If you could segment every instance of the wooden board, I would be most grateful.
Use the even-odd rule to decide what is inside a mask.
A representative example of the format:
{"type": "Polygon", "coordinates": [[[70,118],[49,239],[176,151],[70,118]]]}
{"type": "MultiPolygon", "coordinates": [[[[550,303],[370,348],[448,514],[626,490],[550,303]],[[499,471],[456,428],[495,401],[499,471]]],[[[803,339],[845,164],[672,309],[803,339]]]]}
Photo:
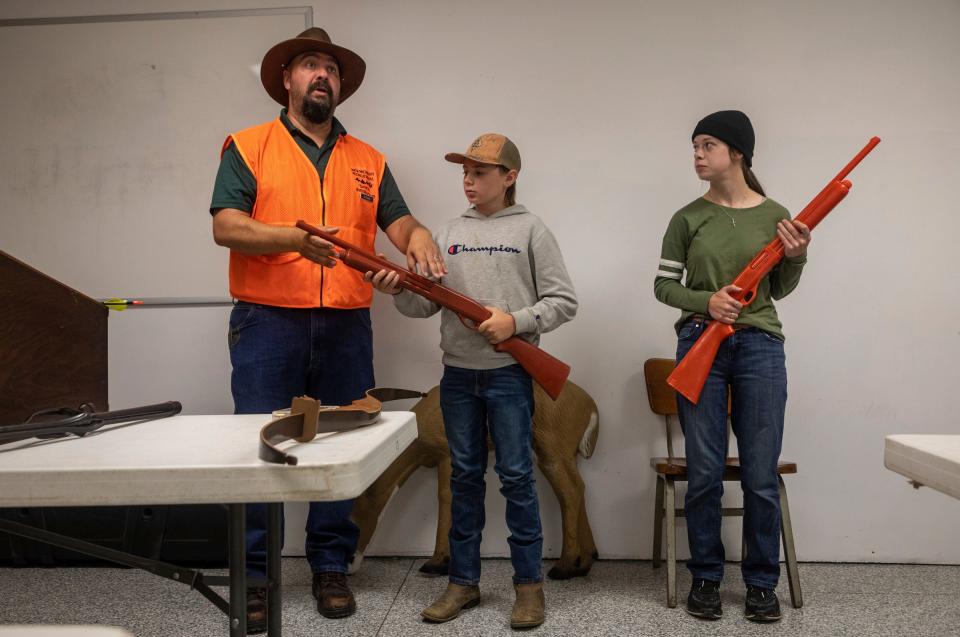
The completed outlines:
{"type": "Polygon", "coordinates": [[[59,282],[0,250],[0,398],[0,424],[10,424],[23,421],[39,409],[69,406],[76,408],[83,403],[92,403],[101,411],[108,407],[107,378],[107,310],[102,304],[59,282]]]}

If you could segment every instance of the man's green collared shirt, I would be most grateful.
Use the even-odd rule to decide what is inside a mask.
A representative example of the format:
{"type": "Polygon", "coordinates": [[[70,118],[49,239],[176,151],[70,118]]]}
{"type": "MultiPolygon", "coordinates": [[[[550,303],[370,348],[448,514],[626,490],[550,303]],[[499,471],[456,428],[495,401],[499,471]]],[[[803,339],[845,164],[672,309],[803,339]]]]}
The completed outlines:
{"type": "MultiPolygon", "coordinates": [[[[215,183],[210,209],[211,215],[224,208],[230,208],[252,213],[257,194],[257,182],[232,141],[223,154],[215,183]]],[[[346,134],[346,130],[338,119],[334,117],[329,135],[321,147],[293,124],[287,115],[287,109],[282,109],[280,119],[316,170],[321,181],[334,146],[340,136],[346,134]]],[[[383,231],[399,218],[411,214],[386,163],[380,184],[377,223],[383,231]]]]}

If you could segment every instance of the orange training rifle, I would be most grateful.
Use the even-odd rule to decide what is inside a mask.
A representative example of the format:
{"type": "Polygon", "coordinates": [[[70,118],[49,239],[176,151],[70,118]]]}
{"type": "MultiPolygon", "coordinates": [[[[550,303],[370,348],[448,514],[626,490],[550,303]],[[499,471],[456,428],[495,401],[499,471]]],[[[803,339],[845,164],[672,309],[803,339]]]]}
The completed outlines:
{"type": "MultiPolygon", "coordinates": [[[[396,272],[399,276],[399,287],[406,289],[454,312],[466,326],[473,329],[493,314],[477,301],[441,284],[396,265],[386,259],[377,256],[301,220],[296,226],[339,247],[334,256],[346,265],[362,273],[376,273],[382,270],[396,272]]],[[[532,344],[515,335],[494,346],[495,351],[509,353],[545,391],[553,400],[557,399],[570,372],[569,366],[532,344]]]]}
{"type": "MultiPolygon", "coordinates": [[[[696,404],[720,346],[724,340],[734,333],[733,326],[713,320],[667,379],[668,384],[691,402],[696,404]]],[[[812,231],[821,220],[847,195],[852,184],[846,177],[881,140],[875,136],[867,144],[794,219],[805,224],[812,231]]],[[[759,252],[732,283],[742,290],[730,295],[745,307],[754,300],[758,284],[784,256],[784,249],[780,238],[776,237],[759,252]]]]}

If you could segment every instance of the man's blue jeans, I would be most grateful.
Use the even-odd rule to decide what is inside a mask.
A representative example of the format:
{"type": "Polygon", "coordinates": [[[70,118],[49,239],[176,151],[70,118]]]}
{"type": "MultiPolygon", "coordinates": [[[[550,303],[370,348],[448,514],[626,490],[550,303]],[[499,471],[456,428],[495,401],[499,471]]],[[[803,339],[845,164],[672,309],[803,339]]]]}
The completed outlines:
{"type": "Polygon", "coordinates": [[[496,460],[495,469],[501,480],[501,492],[506,499],[506,522],[511,534],[508,539],[515,583],[541,582],[542,532],[533,468],[532,434],[533,396],[531,378],[518,364],[490,370],[474,370],[445,366],[440,388],[440,401],[451,458],[451,516],[449,581],[463,585],[476,585],[481,575],[480,546],[485,520],[485,475],[488,457],[488,430],[494,446],[496,460]]]}
{"type": "MultiPolygon", "coordinates": [[[[228,336],[232,366],[232,391],[236,414],[268,414],[277,409],[289,407],[294,396],[309,395],[327,405],[347,404],[363,396],[374,384],[372,357],[372,333],[369,310],[299,309],[275,307],[238,302],[231,312],[228,336]]],[[[333,571],[344,572],[356,549],[359,529],[350,518],[354,500],[336,502],[310,503],[306,529],[305,552],[313,572],[333,571]]],[[[247,507],[246,536],[248,575],[263,576],[266,571],[266,505],[250,503],[247,507]]]]}
{"type": "MultiPolygon", "coordinates": [[[[743,530],[747,553],[742,562],[742,576],[746,584],[771,589],[776,587],[779,578],[780,510],[777,466],[781,449],[787,393],[787,384],[783,341],[757,328],[747,328],[736,332],[722,344],[697,404],[693,404],[678,394],[679,419],[684,432],[689,481],[685,501],[690,557],[687,566],[693,577],[718,582],[722,580],[725,555],[721,537],[721,513],[722,479],[727,451],[727,387],[730,387],[732,428],[738,442],[744,507],[743,530]]],[[[706,326],[689,320],[679,332],[677,360],[682,360],[706,326]]]]}

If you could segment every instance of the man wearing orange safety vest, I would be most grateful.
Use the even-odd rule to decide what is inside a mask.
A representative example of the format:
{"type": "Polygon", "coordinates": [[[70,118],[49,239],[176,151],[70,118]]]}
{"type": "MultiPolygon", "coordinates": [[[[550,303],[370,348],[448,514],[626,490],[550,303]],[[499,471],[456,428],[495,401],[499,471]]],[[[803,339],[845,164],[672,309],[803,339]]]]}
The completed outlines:
{"type": "MultiPolygon", "coordinates": [[[[231,383],[236,413],[268,413],[289,405],[292,397],[307,394],[326,404],[348,404],[374,385],[370,313],[372,288],[357,271],[335,264],[332,244],[295,228],[297,219],[322,227],[372,252],[378,226],[406,257],[409,266],[439,277],[445,273],[444,263],[428,229],[420,225],[409,212],[382,154],[349,134],[333,115],[335,108],[359,88],[366,64],[355,52],[333,44],[324,29],[312,28],[269,49],[261,64],[261,80],[269,96],[285,107],[275,120],[229,135],[224,144],[210,210],[216,244],[230,248],[230,294],[237,300],[230,317],[228,339],[233,370],[231,383]]],[[[347,617],[357,608],[344,574],[357,546],[358,530],[350,518],[353,501],[310,504],[305,551],[313,573],[313,589],[319,612],[328,618],[347,617]]],[[[247,505],[247,574],[264,577],[266,569],[266,505],[247,505]]],[[[265,592],[254,587],[248,591],[248,633],[266,630],[265,592]]]]}

